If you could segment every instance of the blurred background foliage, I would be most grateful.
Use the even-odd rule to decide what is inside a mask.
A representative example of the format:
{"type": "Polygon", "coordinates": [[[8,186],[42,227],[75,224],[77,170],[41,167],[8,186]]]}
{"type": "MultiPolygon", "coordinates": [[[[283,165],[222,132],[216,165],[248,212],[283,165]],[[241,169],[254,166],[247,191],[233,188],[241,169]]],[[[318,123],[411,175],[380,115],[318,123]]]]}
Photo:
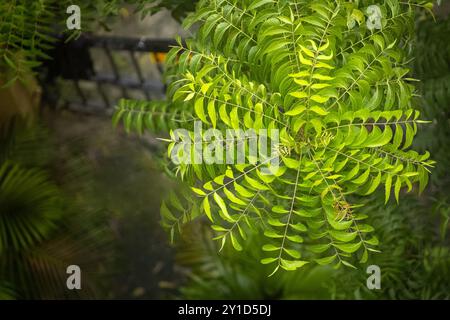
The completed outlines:
{"type": "MultiPolygon", "coordinates": [[[[94,209],[83,207],[63,191],[64,187],[55,180],[53,167],[56,163],[51,160],[53,151],[48,131],[39,124],[25,125],[22,118],[16,118],[1,124],[0,183],[0,258],[0,288],[6,288],[4,294],[17,298],[48,298],[65,297],[69,292],[60,286],[66,279],[65,268],[73,261],[79,261],[89,272],[95,272],[97,261],[107,261],[107,237],[102,227],[97,224],[98,212],[94,209]]],[[[92,295],[95,288],[87,281],[85,290],[78,292],[82,295],[92,295]]],[[[74,177],[61,173],[58,178],[69,181],[74,177]]],[[[83,169],[77,166],[69,174],[73,175],[83,169]]]]}
{"type": "MultiPolygon", "coordinates": [[[[421,196],[404,194],[405,200],[398,205],[383,206],[383,191],[366,200],[365,207],[380,240],[380,252],[367,263],[381,266],[381,290],[367,290],[365,270],[335,269],[324,267],[304,268],[295,272],[280,272],[269,278],[266,266],[259,264],[262,238],[255,233],[241,254],[227,246],[220,252],[203,220],[184,225],[183,236],[173,246],[169,245],[169,237],[159,224],[159,206],[162,195],[175,187],[160,173],[159,146],[153,137],[128,137],[125,132],[113,130],[107,118],[97,118],[60,111],[45,110],[38,115],[35,108],[25,114],[18,112],[13,116],[0,114],[0,299],[57,298],[167,298],[214,299],[450,299],[449,188],[449,166],[450,56],[448,2],[443,1],[436,9],[435,20],[426,15],[418,17],[414,58],[411,62],[412,75],[420,80],[417,104],[426,120],[433,120],[432,124],[421,128],[415,142],[416,148],[429,150],[436,163],[429,186],[421,196]],[[82,269],[83,291],[66,290],[66,266],[77,263],[82,269]]],[[[66,1],[7,1],[0,4],[0,80],[3,85],[28,78],[32,69],[39,65],[54,40],[44,31],[61,31],[67,5],[66,1]],[[6,45],[6,37],[15,27],[15,32],[6,45]],[[37,22],[41,31],[31,28],[37,22]]],[[[139,0],[129,1],[105,0],[100,1],[80,1],[83,12],[88,12],[91,28],[101,25],[107,30],[111,17],[123,14],[124,4],[131,4],[142,17],[167,8],[178,21],[194,8],[195,1],[163,0],[139,0]]]]}

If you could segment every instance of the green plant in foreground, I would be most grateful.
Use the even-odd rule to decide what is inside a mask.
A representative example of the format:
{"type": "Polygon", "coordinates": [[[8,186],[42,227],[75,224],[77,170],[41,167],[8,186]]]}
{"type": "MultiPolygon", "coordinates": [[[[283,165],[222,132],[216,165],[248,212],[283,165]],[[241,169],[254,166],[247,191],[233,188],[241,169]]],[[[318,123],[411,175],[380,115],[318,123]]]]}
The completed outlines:
{"type": "MultiPolygon", "coordinates": [[[[383,240],[378,248],[382,253],[369,257],[368,263],[381,266],[381,290],[370,290],[366,287],[367,273],[363,270],[328,270],[321,267],[303,268],[297,272],[278,274],[267,280],[263,275],[267,272],[262,265],[257,266],[259,241],[246,241],[244,249],[246,254],[237,255],[225,248],[223,253],[219,256],[206,235],[199,239],[197,229],[193,238],[194,245],[184,246],[178,249],[179,264],[192,268],[190,279],[181,289],[182,296],[189,299],[264,298],[319,298],[358,299],[448,299],[450,278],[450,253],[448,249],[448,220],[449,212],[446,167],[447,151],[444,144],[448,136],[446,122],[448,118],[445,113],[450,92],[442,90],[449,72],[447,65],[448,46],[443,40],[444,30],[450,26],[448,18],[437,22],[426,20],[418,22],[415,29],[419,31],[415,44],[414,74],[423,84],[419,89],[426,101],[420,104],[428,119],[437,119],[434,125],[425,127],[433,132],[420,131],[414,141],[415,145],[430,147],[435,158],[440,155],[428,188],[421,197],[410,195],[398,205],[392,202],[387,205],[383,203],[384,190],[379,190],[363,200],[367,205],[363,208],[378,237],[383,240]],[[325,293],[323,286],[329,287],[325,293]],[[432,73],[431,82],[428,73],[432,73]],[[430,62],[436,65],[430,66],[430,62]]],[[[183,235],[189,234],[189,229],[183,231],[183,235]]]]}
{"type": "MultiPolygon", "coordinates": [[[[371,235],[374,228],[364,222],[367,217],[357,209],[364,201],[349,202],[350,195],[367,196],[383,185],[386,203],[393,194],[398,203],[401,188],[413,189],[413,184],[418,182],[420,192],[425,188],[433,161],[429,160],[429,153],[420,154],[409,148],[420,124],[419,112],[412,107],[413,79],[408,77],[409,48],[414,29],[414,11],[416,7],[430,7],[422,1],[287,1],[253,0],[243,1],[215,0],[198,2],[196,12],[184,19],[185,28],[195,24],[200,27],[192,38],[172,49],[167,58],[168,102],[148,102],[122,101],[115,114],[114,123],[123,118],[126,128],[141,131],[145,128],[184,128],[193,133],[193,120],[199,120],[223,133],[227,129],[279,130],[280,141],[275,154],[281,157],[280,166],[276,171],[268,161],[255,162],[247,152],[247,164],[181,164],[170,167],[194,191],[184,197],[186,201],[174,196],[161,207],[164,225],[173,227],[203,213],[209,218],[222,244],[229,240],[236,250],[241,250],[250,230],[264,233],[266,241],[262,248],[265,253],[262,263],[273,265],[273,273],[280,269],[294,270],[310,263],[353,266],[353,260],[367,261],[369,251],[377,251],[378,239],[371,235]],[[364,19],[370,5],[377,5],[381,14],[380,29],[375,29],[364,19]],[[263,168],[273,174],[262,174],[263,168]]],[[[171,133],[169,152],[177,142],[171,133]]],[[[250,141],[244,138],[247,147],[250,141]]]]}

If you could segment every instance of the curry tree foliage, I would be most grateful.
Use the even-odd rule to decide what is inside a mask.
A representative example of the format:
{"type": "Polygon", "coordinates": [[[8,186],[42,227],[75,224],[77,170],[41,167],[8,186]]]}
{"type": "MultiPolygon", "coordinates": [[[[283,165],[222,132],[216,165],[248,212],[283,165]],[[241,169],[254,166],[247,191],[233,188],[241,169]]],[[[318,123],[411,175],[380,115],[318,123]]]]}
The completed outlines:
{"type": "MultiPolygon", "coordinates": [[[[192,189],[178,198],[175,194],[162,205],[163,224],[172,229],[193,216],[206,215],[222,244],[229,242],[240,251],[250,232],[262,232],[265,236],[263,264],[270,264],[275,272],[280,269],[294,270],[310,263],[353,266],[355,260],[366,263],[369,252],[377,251],[378,239],[372,235],[373,227],[364,222],[368,216],[359,212],[362,201],[349,202],[350,195],[367,196],[379,188],[384,190],[385,204],[393,197],[398,203],[402,187],[410,192],[416,182],[420,192],[425,188],[433,161],[429,160],[429,152],[420,154],[410,148],[419,124],[424,123],[412,102],[415,80],[408,76],[409,51],[414,29],[414,10],[418,7],[430,8],[424,1],[341,1],[205,0],[198,3],[196,11],[184,20],[185,28],[196,26],[194,36],[170,51],[167,57],[168,102],[149,102],[121,101],[114,118],[116,123],[122,119],[128,129],[142,130],[147,127],[162,130],[166,127],[189,129],[193,145],[200,143],[194,136],[194,121],[201,121],[206,128],[212,127],[223,133],[228,129],[267,129],[268,134],[277,129],[281,140],[271,154],[256,161],[247,151],[245,164],[186,164],[172,165],[170,169],[192,189]],[[370,5],[377,5],[381,16],[379,29],[366,21],[370,5]],[[270,160],[278,156],[281,160],[276,168],[270,160]]],[[[171,130],[168,149],[169,156],[176,143],[176,137],[171,130]]],[[[248,137],[242,137],[238,141],[248,147],[250,142],[248,137]]],[[[231,147],[223,142],[222,148],[231,147]]]]}

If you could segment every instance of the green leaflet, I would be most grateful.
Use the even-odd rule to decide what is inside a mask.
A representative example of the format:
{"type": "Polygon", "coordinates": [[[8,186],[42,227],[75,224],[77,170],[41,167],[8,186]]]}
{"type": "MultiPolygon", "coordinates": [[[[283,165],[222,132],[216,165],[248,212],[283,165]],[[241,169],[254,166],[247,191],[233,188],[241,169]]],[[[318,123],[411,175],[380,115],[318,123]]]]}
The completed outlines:
{"type": "Polygon", "coordinates": [[[315,253],[321,253],[329,249],[331,245],[332,244],[328,243],[326,244],[321,244],[311,245],[307,246],[307,250],[308,250],[315,253]]]}
{"type": "Polygon", "coordinates": [[[357,234],[357,232],[356,231],[352,232],[348,232],[335,230],[331,230],[333,231],[330,231],[330,235],[335,239],[343,242],[347,242],[352,241],[356,238],[357,234]]]}
{"type": "Polygon", "coordinates": [[[282,259],[281,261],[281,265],[283,269],[288,270],[295,270],[302,267],[308,263],[309,263],[308,261],[294,260],[296,261],[282,259]]]}
{"type": "Polygon", "coordinates": [[[208,197],[205,197],[202,204],[203,209],[207,216],[211,221],[213,221],[212,216],[210,205],[208,197]]]}
{"type": "Polygon", "coordinates": [[[208,103],[207,109],[208,111],[208,115],[211,121],[213,128],[216,128],[217,118],[217,117],[214,100],[210,100],[208,103]]]}
{"type": "Polygon", "coordinates": [[[252,178],[247,175],[245,175],[245,181],[252,187],[256,189],[261,191],[262,190],[268,190],[268,188],[256,180],[252,178]]]}
{"type": "Polygon", "coordinates": [[[396,181],[394,186],[394,190],[395,198],[398,204],[399,200],[399,195],[401,187],[401,179],[402,178],[398,177],[397,176],[396,181]]]}
{"type": "Polygon", "coordinates": [[[348,253],[352,253],[358,250],[361,246],[362,242],[356,242],[358,243],[346,244],[334,244],[334,246],[344,252],[348,253]]]}
{"type": "Polygon", "coordinates": [[[243,249],[241,245],[233,234],[234,233],[230,233],[230,237],[232,244],[235,250],[236,249],[238,251],[242,251],[242,249],[243,249]]]}
{"type": "Polygon", "coordinates": [[[252,197],[254,194],[247,189],[236,183],[234,183],[234,187],[237,193],[242,196],[246,198],[252,197]]]}
{"type": "Polygon", "coordinates": [[[365,196],[366,195],[370,194],[374,192],[381,182],[381,172],[378,172],[377,176],[370,181],[369,184],[368,190],[365,192],[365,196]]]}
{"type": "Polygon", "coordinates": [[[217,204],[226,218],[231,221],[233,221],[233,220],[229,214],[228,211],[227,207],[224,201],[221,196],[220,196],[216,193],[214,193],[213,196],[214,199],[217,204]]]}
{"type": "Polygon", "coordinates": [[[304,105],[297,105],[292,109],[286,112],[285,115],[292,116],[296,116],[300,114],[307,109],[306,108],[304,105]]]}
{"type": "Polygon", "coordinates": [[[261,263],[264,264],[269,264],[274,262],[278,259],[274,258],[265,258],[261,260],[261,263]]]}
{"type": "Polygon", "coordinates": [[[264,235],[270,238],[283,238],[283,235],[277,233],[272,230],[265,230],[264,235]]]}
{"type": "Polygon", "coordinates": [[[231,192],[226,188],[223,188],[225,194],[230,201],[236,204],[241,205],[245,205],[246,203],[242,200],[240,199],[231,192]]]}
{"type": "Polygon", "coordinates": [[[310,110],[318,114],[323,116],[328,114],[328,112],[323,108],[319,106],[313,106],[308,110],[310,110]]]}
{"type": "Polygon", "coordinates": [[[268,221],[268,223],[272,226],[280,227],[281,226],[285,226],[286,224],[281,222],[280,220],[270,218],[268,221]]]}
{"type": "Polygon", "coordinates": [[[366,171],[357,178],[352,181],[355,184],[360,185],[366,182],[369,176],[371,171],[369,167],[366,171]]]}
{"type": "Polygon", "coordinates": [[[295,259],[300,259],[301,255],[299,251],[295,250],[289,249],[284,248],[283,250],[291,257],[295,259]]]}
{"type": "Polygon", "coordinates": [[[308,97],[308,94],[307,93],[302,91],[297,91],[299,92],[291,92],[290,95],[296,98],[300,99],[308,97]]]}
{"type": "Polygon", "coordinates": [[[320,265],[327,265],[333,262],[337,257],[337,255],[333,255],[333,256],[326,257],[317,259],[315,259],[315,262],[319,264],[320,265]]]}
{"type": "Polygon", "coordinates": [[[263,251],[276,251],[280,249],[280,248],[270,244],[267,244],[262,247],[263,251]]]}

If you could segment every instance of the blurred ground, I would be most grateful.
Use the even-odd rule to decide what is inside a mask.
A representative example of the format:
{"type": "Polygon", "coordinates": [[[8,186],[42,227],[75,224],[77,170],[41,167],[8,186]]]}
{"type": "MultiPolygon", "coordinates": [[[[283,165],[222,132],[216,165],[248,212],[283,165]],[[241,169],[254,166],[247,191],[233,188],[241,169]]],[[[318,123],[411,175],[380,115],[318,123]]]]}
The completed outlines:
{"type": "MultiPolygon", "coordinates": [[[[168,237],[159,224],[159,210],[161,198],[170,186],[168,182],[156,167],[152,155],[157,141],[151,137],[142,139],[124,134],[120,129],[113,129],[109,116],[99,116],[85,115],[62,110],[47,112],[44,117],[55,140],[58,165],[62,175],[66,176],[71,167],[83,167],[85,172],[80,176],[75,176],[72,181],[62,181],[66,188],[80,201],[89,207],[97,208],[103,211],[103,223],[111,229],[114,235],[114,266],[104,271],[106,295],[99,298],[139,298],[154,299],[167,297],[173,293],[180,276],[174,265],[174,253],[168,242],[168,237]]],[[[130,11],[123,11],[119,19],[111,25],[112,32],[101,31],[97,33],[117,36],[159,38],[172,38],[181,32],[181,28],[166,10],[142,20],[138,20],[130,11]]],[[[156,77],[149,55],[142,55],[138,58],[148,77],[156,77]]],[[[104,70],[108,68],[108,61],[100,53],[93,53],[97,69],[104,70]]],[[[122,72],[130,74],[131,62],[119,56],[114,56],[122,72]]],[[[117,90],[109,89],[108,96],[117,94],[117,90]]]]}
{"type": "Polygon", "coordinates": [[[168,242],[168,237],[159,224],[159,210],[161,198],[170,187],[169,182],[155,166],[152,156],[155,141],[151,138],[143,140],[128,136],[119,129],[113,129],[110,118],[87,116],[66,111],[48,112],[44,117],[55,140],[58,168],[66,181],[61,181],[70,196],[86,207],[100,210],[103,224],[112,231],[114,239],[112,251],[113,265],[104,271],[105,285],[109,295],[101,298],[142,298],[153,299],[167,297],[176,286],[175,282],[181,277],[174,267],[174,253],[168,242]],[[83,168],[81,173],[73,174],[71,182],[67,180],[69,168],[83,168]]]}

